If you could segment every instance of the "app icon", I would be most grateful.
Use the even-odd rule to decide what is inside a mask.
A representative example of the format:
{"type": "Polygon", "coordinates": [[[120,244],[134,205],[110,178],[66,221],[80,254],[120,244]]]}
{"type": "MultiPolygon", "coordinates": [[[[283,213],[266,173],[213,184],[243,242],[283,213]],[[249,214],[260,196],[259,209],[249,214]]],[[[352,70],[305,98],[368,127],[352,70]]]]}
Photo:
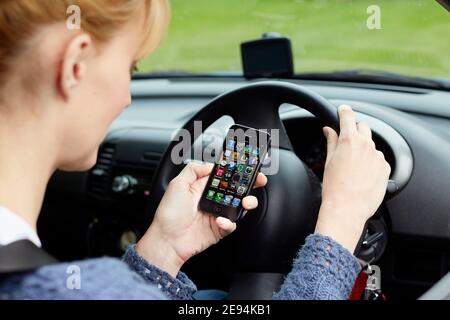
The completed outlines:
{"type": "Polygon", "coordinates": [[[249,160],[248,164],[251,165],[256,165],[258,161],[258,157],[251,156],[249,159],[249,160]]]}
{"type": "Polygon", "coordinates": [[[222,160],[220,163],[220,166],[225,167],[227,165],[227,161],[226,160],[222,160]]]}
{"type": "Polygon", "coordinates": [[[239,172],[243,172],[245,168],[245,165],[243,164],[238,164],[237,167],[237,171],[239,172]]]}
{"type": "Polygon", "coordinates": [[[230,195],[226,195],[224,199],[224,204],[228,204],[228,206],[231,202],[233,198],[234,197],[230,195]]]}
{"type": "Polygon", "coordinates": [[[246,162],[248,159],[248,157],[244,154],[243,154],[240,159],[240,160],[242,163],[246,163],[246,162]]]}
{"type": "Polygon", "coordinates": [[[233,182],[232,182],[229,184],[229,189],[234,191],[235,189],[236,191],[237,183],[233,182]]]}
{"type": "Polygon", "coordinates": [[[249,183],[248,176],[244,176],[244,177],[240,182],[241,186],[242,186],[246,187],[249,183]]]}
{"type": "Polygon", "coordinates": [[[228,188],[228,181],[221,181],[219,187],[219,188],[224,189],[228,188]]]}
{"type": "Polygon", "coordinates": [[[230,162],[228,165],[228,170],[232,171],[235,170],[236,166],[236,163],[234,162],[230,162]]]}
{"type": "Polygon", "coordinates": [[[244,149],[244,152],[248,154],[252,151],[252,146],[248,145],[246,145],[244,149]]]}
{"type": "Polygon", "coordinates": [[[237,183],[240,181],[241,177],[242,176],[238,173],[237,173],[235,174],[234,174],[232,178],[232,182],[237,183]]]}
{"type": "Polygon", "coordinates": [[[226,157],[229,157],[231,155],[231,151],[230,150],[226,150],[224,153],[225,158],[226,157]]]}
{"type": "Polygon", "coordinates": [[[220,179],[213,179],[211,185],[213,187],[218,187],[219,183],[220,183],[220,179]]]}
{"type": "Polygon", "coordinates": [[[228,140],[227,147],[228,148],[233,150],[235,146],[236,142],[233,140],[228,140]]]}
{"type": "Polygon", "coordinates": [[[210,200],[214,199],[215,191],[211,190],[209,190],[207,194],[207,199],[211,199],[210,200]]]}
{"type": "MultiPolygon", "coordinates": [[[[243,195],[246,191],[247,188],[244,186],[239,186],[239,188],[237,190],[237,194],[239,195],[243,195]]],[[[216,196],[217,198],[217,195],[216,196]]]]}
{"type": "Polygon", "coordinates": [[[216,175],[216,176],[221,177],[223,176],[224,172],[225,171],[221,168],[219,168],[218,170],[217,168],[216,175]]]}
{"type": "Polygon", "coordinates": [[[244,147],[245,144],[242,142],[238,142],[236,148],[237,151],[242,151],[244,147]]]}
{"type": "Polygon", "coordinates": [[[216,193],[214,201],[215,200],[217,202],[222,202],[224,198],[224,194],[222,193],[216,193]]]}
{"type": "Polygon", "coordinates": [[[237,198],[234,198],[232,201],[232,206],[237,207],[240,205],[241,200],[237,198]]]}
{"type": "Polygon", "coordinates": [[[229,180],[231,178],[232,174],[230,171],[227,171],[224,176],[225,178],[225,179],[229,180]]]}
{"type": "Polygon", "coordinates": [[[238,152],[234,152],[233,155],[233,161],[238,161],[239,157],[239,153],[238,152]]]}
{"type": "Polygon", "coordinates": [[[254,169],[253,167],[247,166],[245,170],[245,173],[249,175],[252,174],[252,173],[254,169]]]}

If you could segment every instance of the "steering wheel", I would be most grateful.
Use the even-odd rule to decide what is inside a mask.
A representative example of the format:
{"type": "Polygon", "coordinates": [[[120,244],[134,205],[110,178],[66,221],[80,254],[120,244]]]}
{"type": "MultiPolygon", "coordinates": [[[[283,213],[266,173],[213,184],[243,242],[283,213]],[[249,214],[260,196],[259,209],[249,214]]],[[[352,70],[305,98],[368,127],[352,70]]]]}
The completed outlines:
{"type": "MultiPolygon", "coordinates": [[[[229,298],[244,299],[269,299],[280,283],[283,273],[289,272],[294,256],[306,237],[314,231],[320,205],[321,186],[319,181],[309,169],[296,155],[279,115],[279,106],[286,103],[304,108],[338,132],[339,128],[339,120],[336,108],[323,97],[300,86],[291,83],[274,81],[267,81],[248,85],[221,95],[210,102],[190,119],[186,123],[182,129],[187,130],[192,138],[191,145],[197,138],[194,134],[194,121],[202,121],[202,127],[206,128],[224,115],[230,115],[236,123],[259,129],[279,129],[279,141],[272,141],[272,157],[277,156],[279,160],[279,169],[277,173],[268,177],[268,184],[264,188],[253,193],[260,199],[258,208],[245,217],[234,234],[221,241],[228,241],[229,245],[234,246],[234,253],[232,269],[234,274],[229,298]]],[[[171,151],[179,142],[172,141],[165,152],[155,175],[152,188],[152,195],[149,212],[155,212],[168,184],[180,172],[180,166],[171,162],[171,151]]]]}

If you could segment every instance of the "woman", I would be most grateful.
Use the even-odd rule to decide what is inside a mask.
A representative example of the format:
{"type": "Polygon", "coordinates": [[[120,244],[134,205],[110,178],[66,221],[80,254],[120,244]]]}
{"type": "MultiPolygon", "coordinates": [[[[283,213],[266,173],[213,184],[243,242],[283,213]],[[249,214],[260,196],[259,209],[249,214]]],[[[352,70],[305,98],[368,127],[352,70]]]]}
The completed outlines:
{"type": "MultiPolygon", "coordinates": [[[[87,170],[95,164],[98,149],[111,123],[131,101],[129,90],[130,74],[138,61],[156,48],[163,37],[169,18],[169,8],[166,0],[75,0],[81,10],[81,30],[72,30],[66,27],[66,11],[72,0],[2,0],[0,4],[0,180],[0,246],[5,246],[21,239],[27,239],[40,246],[36,225],[47,183],[55,170],[78,171],[87,170]]],[[[197,204],[211,169],[210,165],[189,165],[170,184],[157,210],[153,224],[136,246],[129,247],[122,259],[105,258],[75,262],[81,269],[82,285],[80,290],[70,290],[66,285],[68,264],[54,264],[30,272],[6,276],[0,282],[0,298],[9,299],[191,299],[196,287],[179,269],[189,258],[216,243],[235,229],[237,225],[224,218],[214,218],[197,210],[197,204]]],[[[369,127],[364,124],[356,124],[355,115],[349,106],[340,106],[339,112],[341,123],[340,137],[330,128],[323,128],[329,144],[323,187],[323,199],[315,234],[308,237],[281,289],[274,297],[278,299],[347,299],[359,270],[358,260],[352,255],[365,223],[381,203],[387,184],[390,169],[381,152],[376,151],[369,127]]],[[[243,205],[248,211],[257,207],[257,198],[250,196],[244,199],[243,205]]],[[[255,186],[262,187],[268,180],[261,173],[255,186]]]]}

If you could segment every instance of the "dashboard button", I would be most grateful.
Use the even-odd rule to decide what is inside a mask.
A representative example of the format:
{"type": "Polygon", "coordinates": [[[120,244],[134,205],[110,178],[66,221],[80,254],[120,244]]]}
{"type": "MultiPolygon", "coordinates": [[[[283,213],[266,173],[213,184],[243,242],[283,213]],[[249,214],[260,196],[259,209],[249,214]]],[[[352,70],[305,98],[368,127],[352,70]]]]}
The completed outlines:
{"type": "Polygon", "coordinates": [[[130,191],[133,187],[137,185],[138,181],[133,177],[129,175],[124,175],[122,176],[118,176],[113,179],[112,187],[112,191],[115,193],[121,193],[126,191],[130,191]]]}

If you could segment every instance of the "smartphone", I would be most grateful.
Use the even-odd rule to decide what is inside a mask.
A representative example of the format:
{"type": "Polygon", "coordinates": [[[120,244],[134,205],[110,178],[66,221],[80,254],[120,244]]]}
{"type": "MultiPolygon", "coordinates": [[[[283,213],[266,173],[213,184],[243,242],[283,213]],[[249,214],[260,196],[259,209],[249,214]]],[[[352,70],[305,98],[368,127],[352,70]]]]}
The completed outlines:
{"type": "Polygon", "coordinates": [[[226,217],[232,221],[237,221],[242,217],[244,210],[242,206],[242,199],[246,197],[250,192],[253,186],[270,147],[271,138],[269,133],[242,125],[233,125],[229,130],[223,144],[222,151],[215,164],[199,203],[199,209],[214,215],[226,217]]]}

